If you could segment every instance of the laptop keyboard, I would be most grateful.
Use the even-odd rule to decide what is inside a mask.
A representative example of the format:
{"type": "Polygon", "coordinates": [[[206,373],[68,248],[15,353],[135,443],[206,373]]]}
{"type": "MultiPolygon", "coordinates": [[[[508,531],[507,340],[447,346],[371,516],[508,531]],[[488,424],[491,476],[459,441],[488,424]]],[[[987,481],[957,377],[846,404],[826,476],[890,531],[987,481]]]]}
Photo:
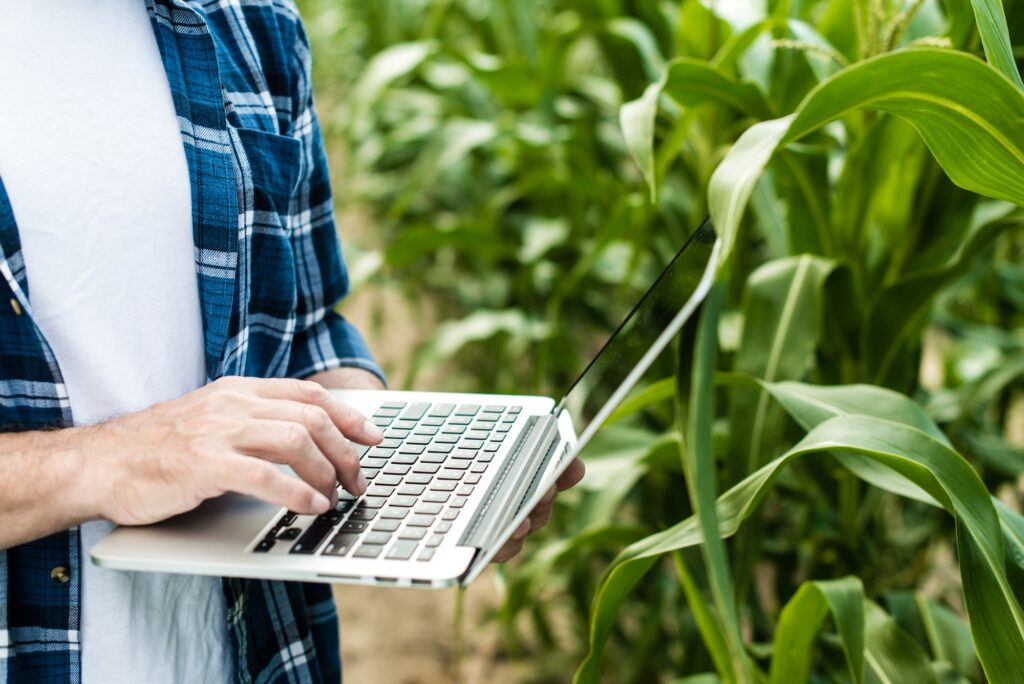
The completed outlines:
{"type": "Polygon", "coordinates": [[[313,519],[304,529],[295,525],[299,515],[287,510],[252,550],[265,553],[280,544],[290,544],[289,553],[377,559],[430,561],[465,506],[522,412],[522,406],[513,406],[389,401],[382,404],[370,420],[384,431],[384,440],[374,448],[354,445],[359,453],[362,471],[370,484],[364,496],[357,498],[341,489],[337,507],[313,519]]]}

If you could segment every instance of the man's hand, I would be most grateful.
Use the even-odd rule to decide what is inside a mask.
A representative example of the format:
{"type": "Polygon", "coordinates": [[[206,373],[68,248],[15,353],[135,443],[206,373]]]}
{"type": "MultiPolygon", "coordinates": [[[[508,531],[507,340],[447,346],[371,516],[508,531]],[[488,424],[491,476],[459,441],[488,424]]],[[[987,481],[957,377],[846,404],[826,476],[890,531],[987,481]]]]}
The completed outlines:
{"type": "Polygon", "coordinates": [[[518,528],[495,556],[492,562],[505,562],[519,553],[522,549],[526,536],[542,528],[549,521],[554,503],[558,493],[576,485],[583,477],[585,473],[585,466],[579,458],[575,458],[564,473],[558,479],[555,486],[551,488],[525,521],[518,528]]]}
{"type": "Polygon", "coordinates": [[[232,377],[221,379],[184,396],[85,430],[83,434],[87,482],[96,498],[96,513],[119,524],[148,524],[194,508],[203,501],[230,491],[253,496],[307,515],[323,513],[336,503],[338,482],[355,495],[365,492],[366,482],[350,440],[371,446],[382,439],[381,431],[350,406],[336,399],[317,382],[286,379],[257,379],[232,377]],[[300,478],[283,473],[274,464],[288,464],[300,478]]]}

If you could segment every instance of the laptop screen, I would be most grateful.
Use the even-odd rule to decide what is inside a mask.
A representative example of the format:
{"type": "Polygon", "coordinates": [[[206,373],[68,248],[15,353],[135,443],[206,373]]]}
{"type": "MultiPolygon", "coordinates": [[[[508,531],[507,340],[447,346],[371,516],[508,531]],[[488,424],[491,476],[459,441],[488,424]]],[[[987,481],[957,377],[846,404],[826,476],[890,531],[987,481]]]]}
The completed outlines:
{"type": "Polygon", "coordinates": [[[568,391],[553,413],[557,416],[564,408],[569,414],[578,436],[577,450],[586,443],[642,376],[694,312],[708,292],[714,275],[709,268],[716,243],[716,234],[707,219],[692,235],[619,326],[568,391]]]}

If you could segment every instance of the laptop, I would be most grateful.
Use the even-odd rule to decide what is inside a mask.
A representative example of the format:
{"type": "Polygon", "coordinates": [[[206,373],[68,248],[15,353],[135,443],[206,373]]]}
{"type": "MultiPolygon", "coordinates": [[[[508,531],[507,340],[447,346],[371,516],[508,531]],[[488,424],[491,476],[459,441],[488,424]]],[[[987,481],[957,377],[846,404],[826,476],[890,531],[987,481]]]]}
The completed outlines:
{"type": "Polygon", "coordinates": [[[361,466],[370,486],[359,498],[339,489],[339,505],[321,516],[301,515],[254,498],[230,494],[205,502],[193,511],[156,524],[117,527],[93,547],[91,554],[96,565],[112,569],[284,580],[437,588],[468,584],[475,579],[697,309],[711,287],[719,243],[708,220],[688,240],[559,402],[539,396],[401,391],[336,390],[336,395],[370,417],[386,433],[378,447],[361,447],[361,466]]]}

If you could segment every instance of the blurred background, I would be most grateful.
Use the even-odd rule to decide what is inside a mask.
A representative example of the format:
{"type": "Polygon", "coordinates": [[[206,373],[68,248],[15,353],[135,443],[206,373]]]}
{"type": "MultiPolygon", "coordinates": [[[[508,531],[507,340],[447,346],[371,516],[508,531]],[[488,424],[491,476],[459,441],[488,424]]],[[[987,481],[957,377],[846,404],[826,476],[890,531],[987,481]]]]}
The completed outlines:
{"type": "MultiPolygon", "coordinates": [[[[793,111],[812,88],[853,63],[913,44],[982,53],[968,2],[872,0],[870,17],[855,16],[857,0],[775,2],[682,0],[298,0],[313,49],[315,90],[331,163],[339,224],[354,291],[341,310],[364,331],[395,388],[561,394],[628,307],[708,213],[708,179],[736,138],[756,120],[793,111]],[[673,58],[711,66],[726,78],[709,86],[731,94],[737,82],[760,91],[767,111],[679,97],[666,99],[648,124],[619,118],[624,104],[640,98],[673,58]],[[649,170],[637,161],[637,134],[655,142],[649,170]]],[[[1024,462],[1024,247],[1019,206],[970,193],[952,184],[907,122],[869,111],[827,127],[770,164],[753,196],[719,327],[720,370],[827,384],[867,382],[904,392],[927,410],[1005,504],[1019,510],[1024,462]],[[771,316],[778,288],[788,289],[800,254],[813,265],[801,317],[783,330],[771,316]],[[892,287],[923,273],[938,274],[918,303],[878,313],[892,287]],[[792,360],[773,367],[766,356],[780,344],[792,360]],[[878,321],[900,320],[900,328],[876,330],[878,321]]],[[[692,511],[683,481],[671,379],[676,356],[668,354],[625,414],[587,449],[588,478],[578,490],[561,497],[554,521],[514,563],[491,570],[465,593],[336,587],[347,682],[566,682],[587,652],[590,603],[603,572],[625,545],[685,518],[692,511]]],[[[928,620],[941,622],[962,681],[981,681],[964,616],[950,517],[860,482],[833,464],[794,466],[768,498],[752,531],[730,545],[745,639],[764,654],[781,607],[805,579],[855,574],[929,656],[928,620]]],[[[707,589],[698,554],[663,561],[639,583],[621,609],[607,646],[604,673],[608,682],[669,682],[714,668],[687,600],[707,589]]],[[[743,439],[773,458],[799,438],[795,425],[774,407],[753,437],[749,425],[758,397],[749,389],[724,389],[713,431],[725,485],[745,474],[728,470],[743,439]]],[[[1014,46],[1020,37],[1022,8],[1007,6],[1014,46]]]]}

